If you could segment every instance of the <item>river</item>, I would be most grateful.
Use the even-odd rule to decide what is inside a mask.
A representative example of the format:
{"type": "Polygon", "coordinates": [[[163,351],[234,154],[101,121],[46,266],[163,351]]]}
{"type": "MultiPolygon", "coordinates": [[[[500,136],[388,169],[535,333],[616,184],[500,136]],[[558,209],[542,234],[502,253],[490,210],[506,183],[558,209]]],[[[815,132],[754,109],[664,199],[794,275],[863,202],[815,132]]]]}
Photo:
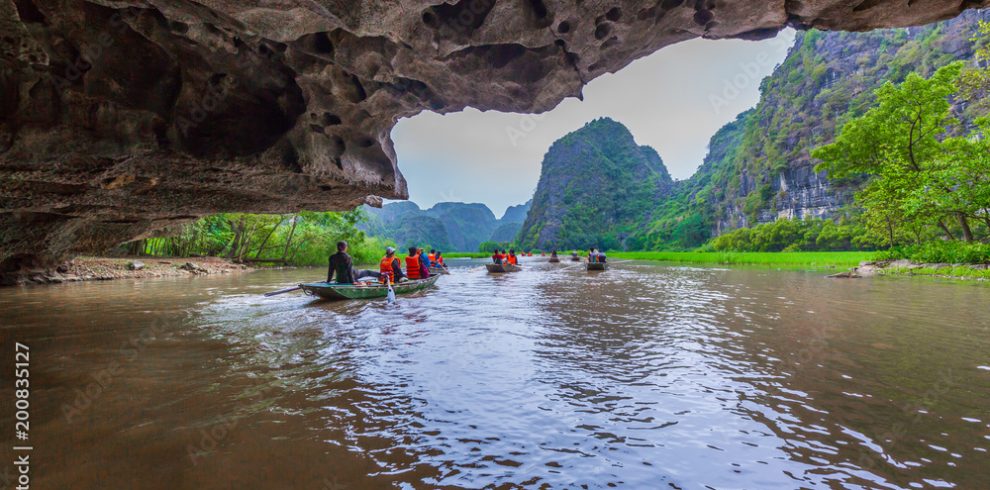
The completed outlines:
{"type": "MultiPolygon", "coordinates": [[[[0,289],[4,373],[13,363],[13,341],[30,346],[32,482],[37,489],[144,488],[150,489],[563,488],[985,488],[990,478],[990,288],[983,284],[904,279],[829,280],[820,273],[622,263],[601,274],[532,259],[522,273],[488,276],[479,261],[459,260],[435,289],[397,301],[318,302],[296,293],[264,299],[261,293],[324,275],[323,269],[276,270],[226,276],[71,284],[0,289]]],[[[4,442],[13,438],[13,386],[5,375],[0,406],[4,442]]]]}

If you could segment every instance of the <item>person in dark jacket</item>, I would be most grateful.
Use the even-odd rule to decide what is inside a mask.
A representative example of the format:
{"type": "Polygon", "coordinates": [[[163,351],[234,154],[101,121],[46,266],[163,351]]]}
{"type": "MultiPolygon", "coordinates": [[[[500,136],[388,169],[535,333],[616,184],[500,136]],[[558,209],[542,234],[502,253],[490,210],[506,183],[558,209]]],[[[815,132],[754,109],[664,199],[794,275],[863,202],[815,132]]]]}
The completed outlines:
{"type": "Polygon", "coordinates": [[[368,270],[354,270],[352,259],[347,253],[348,245],[346,241],[339,241],[337,244],[337,253],[330,256],[327,281],[329,283],[333,281],[335,275],[338,283],[345,284],[350,284],[361,278],[370,277],[379,278],[380,274],[376,272],[368,270]]]}

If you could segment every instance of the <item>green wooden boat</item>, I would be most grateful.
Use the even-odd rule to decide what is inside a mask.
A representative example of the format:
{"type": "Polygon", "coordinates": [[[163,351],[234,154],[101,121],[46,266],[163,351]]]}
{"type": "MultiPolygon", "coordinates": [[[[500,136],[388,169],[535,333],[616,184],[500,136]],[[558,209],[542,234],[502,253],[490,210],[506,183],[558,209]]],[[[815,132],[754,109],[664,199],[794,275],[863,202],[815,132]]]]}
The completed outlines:
{"type": "Polygon", "coordinates": [[[520,266],[509,264],[486,264],[486,267],[489,273],[500,273],[517,272],[523,270],[520,266]]]}
{"type": "MultiPolygon", "coordinates": [[[[299,287],[308,295],[330,300],[366,299],[383,298],[387,296],[388,290],[387,286],[379,283],[355,284],[344,284],[320,282],[316,283],[299,284],[299,287]]],[[[393,284],[393,288],[397,296],[423,290],[433,286],[441,276],[437,275],[426,279],[416,280],[393,284]]]]}
{"type": "Polygon", "coordinates": [[[600,262],[593,263],[589,262],[588,264],[587,262],[587,271],[605,271],[607,267],[607,263],[598,263],[600,262]]]}

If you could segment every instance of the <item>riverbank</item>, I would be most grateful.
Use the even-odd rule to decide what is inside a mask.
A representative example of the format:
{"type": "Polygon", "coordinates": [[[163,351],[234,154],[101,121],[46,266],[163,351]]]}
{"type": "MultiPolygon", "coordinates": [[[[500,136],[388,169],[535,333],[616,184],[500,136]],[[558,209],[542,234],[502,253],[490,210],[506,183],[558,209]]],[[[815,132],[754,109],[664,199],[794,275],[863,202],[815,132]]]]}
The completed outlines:
{"type": "Polygon", "coordinates": [[[181,258],[143,257],[124,258],[78,257],[52,271],[36,272],[25,275],[21,284],[50,284],[66,282],[114,280],[118,279],[137,279],[235,273],[250,271],[255,269],[243,264],[237,264],[221,258],[211,257],[181,258]]]}
{"type": "Polygon", "coordinates": [[[915,263],[908,260],[887,260],[883,261],[873,261],[863,262],[842,276],[854,278],[880,276],[915,276],[984,281],[990,280],[990,264],[977,264],[915,263]]]}
{"type": "Polygon", "coordinates": [[[874,252],[673,252],[608,252],[609,260],[640,260],[685,263],[763,266],[785,268],[796,268],[812,270],[846,269],[854,267],[873,258],[874,252]]]}

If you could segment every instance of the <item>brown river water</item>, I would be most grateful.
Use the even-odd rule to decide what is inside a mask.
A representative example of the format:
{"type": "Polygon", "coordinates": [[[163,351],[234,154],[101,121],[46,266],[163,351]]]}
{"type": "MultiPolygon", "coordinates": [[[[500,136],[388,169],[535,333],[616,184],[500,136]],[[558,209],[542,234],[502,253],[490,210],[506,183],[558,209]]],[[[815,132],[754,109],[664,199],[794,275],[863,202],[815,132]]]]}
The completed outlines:
{"type": "Polygon", "coordinates": [[[325,275],[323,269],[265,271],[229,276],[106,282],[0,289],[0,341],[4,370],[0,390],[0,489],[12,488],[14,429],[13,385],[14,341],[30,347],[30,405],[31,483],[35,489],[138,489],[577,488],[793,489],[800,488],[990,488],[990,286],[911,279],[828,280],[821,273],[692,267],[631,262],[599,274],[533,260],[522,273],[488,276],[479,261],[460,261],[435,289],[386,304],[385,300],[327,303],[294,293],[265,299],[261,293],[325,275]]]}

